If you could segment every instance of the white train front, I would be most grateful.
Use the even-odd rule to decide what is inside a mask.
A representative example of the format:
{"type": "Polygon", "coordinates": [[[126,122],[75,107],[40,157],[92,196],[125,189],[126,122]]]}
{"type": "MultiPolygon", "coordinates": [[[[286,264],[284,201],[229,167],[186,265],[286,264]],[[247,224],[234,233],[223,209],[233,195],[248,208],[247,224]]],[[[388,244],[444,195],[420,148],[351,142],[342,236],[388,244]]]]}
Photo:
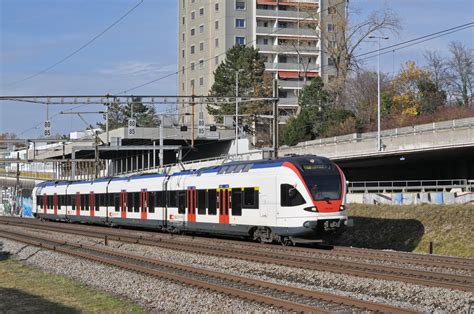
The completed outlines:
{"type": "Polygon", "coordinates": [[[346,184],[344,175],[337,165],[326,158],[310,155],[280,158],[273,160],[234,162],[208,168],[171,174],[148,174],[125,177],[104,178],[92,181],[71,182],[67,181],[45,182],[37,185],[33,191],[35,213],[36,217],[44,219],[115,225],[139,226],[173,232],[188,232],[247,237],[263,242],[280,242],[285,244],[295,242],[300,238],[318,238],[327,233],[333,233],[341,229],[347,220],[347,214],[345,202],[346,184]]]}

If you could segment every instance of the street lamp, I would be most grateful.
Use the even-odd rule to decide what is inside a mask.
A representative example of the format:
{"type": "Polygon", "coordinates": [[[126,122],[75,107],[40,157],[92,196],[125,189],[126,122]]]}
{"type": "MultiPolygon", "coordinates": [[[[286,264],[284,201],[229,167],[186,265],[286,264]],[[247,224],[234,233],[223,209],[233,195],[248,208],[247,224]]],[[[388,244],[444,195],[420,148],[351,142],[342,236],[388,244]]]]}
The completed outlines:
{"type": "Polygon", "coordinates": [[[235,143],[236,153],[235,155],[237,160],[238,156],[238,135],[239,137],[238,130],[238,113],[239,97],[238,99],[239,90],[238,92],[239,86],[239,73],[243,71],[244,71],[244,69],[240,69],[236,71],[235,84],[236,88],[236,92],[235,107],[236,105],[235,114],[235,143]]]}
{"type": "Polygon", "coordinates": [[[390,37],[376,36],[370,36],[367,38],[372,39],[378,39],[378,64],[377,68],[378,78],[378,94],[377,115],[377,151],[381,151],[381,121],[380,123],[381,117],[381,101],[380,80],[380,40],[383,39],[388,40],[389,38],[390,37]]]}

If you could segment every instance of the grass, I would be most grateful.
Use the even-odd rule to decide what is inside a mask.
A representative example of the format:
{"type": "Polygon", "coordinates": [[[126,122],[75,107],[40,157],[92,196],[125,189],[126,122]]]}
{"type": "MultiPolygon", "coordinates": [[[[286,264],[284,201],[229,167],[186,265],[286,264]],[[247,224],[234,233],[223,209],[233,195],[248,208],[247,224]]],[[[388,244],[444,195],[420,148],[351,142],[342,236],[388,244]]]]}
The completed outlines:
{"type": "Polygon", "coordinates": [[[10,258],[0,261],[0,312],[24,312],[59,313],[142,313],[144,310],[139,306],[130,303],[115,296],[95,290],[65,277],[44,272],[32,267],[26,266],[15,260],[10,258]]]}
{"type": "Polygon", "coordinates": [[[433,241],[435,254],[474,258],[474,234],[473,230],[474,220],[474,205],[410,205],[400,206],[378,205],[349,204],[349,216],[354,219],[355,226],[351,228],[338,240],[337,244],[371,248],[400,250],[427,253],[429,249],[429,242],[433,241]]]}

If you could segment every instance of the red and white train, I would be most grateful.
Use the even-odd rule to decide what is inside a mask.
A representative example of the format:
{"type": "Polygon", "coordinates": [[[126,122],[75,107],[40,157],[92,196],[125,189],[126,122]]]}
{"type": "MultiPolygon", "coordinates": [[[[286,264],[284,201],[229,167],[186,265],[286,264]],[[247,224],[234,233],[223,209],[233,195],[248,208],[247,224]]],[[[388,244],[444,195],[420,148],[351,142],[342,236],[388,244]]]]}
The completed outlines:
{"type": "Polygon", "coordinates": [[[33,206],[36,217],[49,220],[57,220],[114,225],[139,226],[173,232],[185,232],[244,237],[249,237],[262,242],[280,242],[287,245],[302,238],[317,238],[327,233],[332,233],[341,229],[347,221],[346,199],[346,183],[344,175],[338,166],[327,158],[311,155],[287,157],[273,160],[234,162],[198,170],[178,172],[170,175],[160,174],[147,174],[124,177],[103,178],[92,181],[48,181],[37,185],[33,191],[33,206]]]}

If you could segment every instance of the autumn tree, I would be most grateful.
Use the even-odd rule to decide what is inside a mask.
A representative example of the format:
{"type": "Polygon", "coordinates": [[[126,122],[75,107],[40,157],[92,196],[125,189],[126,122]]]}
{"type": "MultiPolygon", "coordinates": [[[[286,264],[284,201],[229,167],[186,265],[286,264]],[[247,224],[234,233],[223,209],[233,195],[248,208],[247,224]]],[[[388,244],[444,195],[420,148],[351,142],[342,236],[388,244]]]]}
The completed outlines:
{"type": "Polygon", "coordinates": [[[394,91],[392,113],[413,116],[426,113],[431,113],[444,104],[446,99],[446,93],[436,87],[436,84],[432,81],[430,72],[419,67],[412,61],[408,61],[402,68],[399,74],[394,79],[392,82],[392,87],[394,91]]]}
{"type": "MultiPolygon", "coordinates": [[[[235,80],[237,71],[239,71],[239,82],[238,96],[245,96],[269,97],[272,93],[272,78],[270,74],[265,74],[265,60],[263,56],[258,53],[258,49],[241,45],[236,45],[226,52],[226,58],[217,68],[214,72],[214,82],[209,92],[209,96],[216,97],[231,97],[236,95],[235,86],[235,80]]],[[[271,105],[267,103],[257,102],[246,102],[239,105],[239,113],[243,115],[252,115],[265,113],[271,110],[271,105]]],[[[213,104],[207,106],[208,111],[218,122],[222,122],[223,116],[228,115],[235,115],[235,103],[217,105],[213,104]]]]}

